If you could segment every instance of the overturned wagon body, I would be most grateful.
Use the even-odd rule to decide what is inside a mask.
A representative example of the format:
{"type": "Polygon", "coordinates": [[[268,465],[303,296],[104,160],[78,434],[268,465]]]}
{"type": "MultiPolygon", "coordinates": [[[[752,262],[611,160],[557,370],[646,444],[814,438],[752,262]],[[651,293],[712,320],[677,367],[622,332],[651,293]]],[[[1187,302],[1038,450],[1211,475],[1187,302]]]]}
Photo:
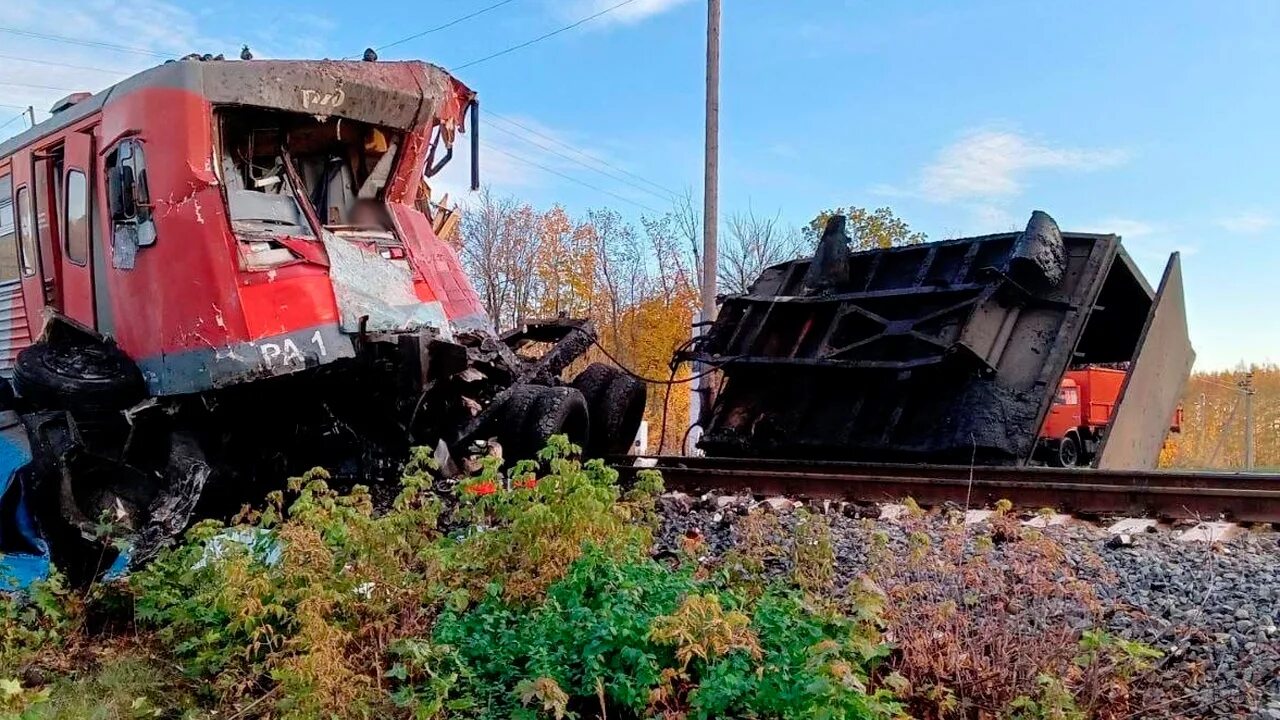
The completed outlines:
{"type": "Polygon", "coordinates": [[[1063,233],[1047,214],[1036,212],[1025,231],[850,253],[842,217],[831,220],[814,256],[768,268],[746,294],[728,297],[695,359],[721,366],[726,382],[706,418],[701,446],[709,455],[826,458],[862,461],[1017,465],[1031,462],[1041,427],[1068,368],[1084,364],[1125,364],[1130,369],[1115,414],[1093,463],[1110,468],[1152,468],[1195,357],[1188,340],[1178,255],[1171,256],[1158,290],[1153,290],[1114,235],[1063,233]]]}

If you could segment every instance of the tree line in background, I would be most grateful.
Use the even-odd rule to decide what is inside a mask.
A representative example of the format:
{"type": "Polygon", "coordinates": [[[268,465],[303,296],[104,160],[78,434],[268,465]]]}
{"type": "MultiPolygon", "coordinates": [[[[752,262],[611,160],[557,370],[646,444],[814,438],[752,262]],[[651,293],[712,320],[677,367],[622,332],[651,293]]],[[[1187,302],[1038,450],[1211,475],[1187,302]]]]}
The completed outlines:
{"type": "Polygon", "coordinates": [[[1280,365],[1268,364],[1232,371],[1198,372],[1193,374],[1184,395],[1182,431],[1171,435],[1162,463],[1173,467],[1244,468],[1246,419],[1241,383],[1247,373],[1252,373],[1252,426],[1256,469],[1280,469],[1280,365]]]}
{"type": "MultiPolygon", "coordinates": [[[[594,209],[574,218],[559,205],[544,209],[485,189],[465,210],[456,239],[461,258],[486,309],[501,330],[515,327],[525,320],[561,315],[590,318],[596,325],[603,349],[625,367],[644,377],[669,381],[686,381],[691,377],[688,366],[674,371],[668,366],[674,352],[689,338],[698,308],[703,220],[690,195],[681,198],[668,213],[631,222],[612,209],[594,209]]],[[[826,210],[804,227],[787,226],[778,215],[761,215],[750,209],[727,216],[721,235],[717,279],[719,293],[743,293],[767,266],[810,254],[828,216],[842,212],[850,218],[847,227],[856,249],[922,242],[926,236],[913,231],[887,207],[872,211],[851,207],[826,210]]],[[[650,426],[649,451],[677,451],[690,424],[690,402],[687,381],[672,387],[651,386],[646,416],[650,426]]],[[[582,362],[606,360],[602,351],[594,348],[582,362]]]]}
{"type": "MultiPolygon", "coordinates": [[[[689,367],[669,368],[672,355],[690,336],[698,307],[703,218],[688,194],[667,213],[631,222],[612,209],[594,209],[574,218],[559,204],[545,209],[485,189],[465,211],[456,240],[464,264],[488,312],[500,329],[509,329],[526,320],[561,315],[590,318],[597,328],[602,348],[619,363],[643,377],[681,384],[650,387],[646,418],[649,422],[649,452],[678,452],[690,423],[689,367]]],[[[788,226],[779,215],[761,215],[751,209],[727,216],[722,227],[718,267],[718,292],[743,293],[767,266],[811,254],[830,216],[844,214],[854,250],[920,243],[928,239],[886,207],[872,210],[851,206],[824,210],[802,227],[788,226]]],[[[1194,374],[1185,397],[1181,432],[1172,436],[1161,463],[1179,467],[1243,467],[1243,414],[1237,382],[1244,372],[1211,372],[1194,374]]],[[[1255,367],[1253,408],[1256,466],[1280,468],[1280,366],[1255,367]]],[[[598,347],[587,354],[582,363],[609,360],[598,347]]]]}

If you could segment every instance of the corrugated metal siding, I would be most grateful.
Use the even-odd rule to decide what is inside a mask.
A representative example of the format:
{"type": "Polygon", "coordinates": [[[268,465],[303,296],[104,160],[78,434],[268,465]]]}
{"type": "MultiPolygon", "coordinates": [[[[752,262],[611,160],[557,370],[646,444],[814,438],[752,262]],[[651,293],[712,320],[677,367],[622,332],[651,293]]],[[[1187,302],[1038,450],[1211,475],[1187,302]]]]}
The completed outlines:
{"type": "Polygon", "coordinates": [[[15,356],[32,343],[30,329],[27,321],[24,300],[20,281],[14,280],[0,283],[0,377],[8,378],[12,377],[15,356]]]}

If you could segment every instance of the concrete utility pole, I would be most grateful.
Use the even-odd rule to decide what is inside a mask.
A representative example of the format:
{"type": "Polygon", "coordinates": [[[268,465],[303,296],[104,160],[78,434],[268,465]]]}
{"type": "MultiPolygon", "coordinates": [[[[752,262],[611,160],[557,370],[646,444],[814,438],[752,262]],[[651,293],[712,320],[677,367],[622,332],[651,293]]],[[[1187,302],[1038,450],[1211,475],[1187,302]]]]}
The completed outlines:
{"type": "Polygon", "coordinates": [[[1246,373],[1241,383],[1244,418],[1244,469],[1249,470],[1255,469],[1254,434],[1253,409],[1253,397],[1255,393],[1253,385],[1253,371],[1246,373]]]}
{"type": "MultiPolygon", "coordinates": [[[[707,27],[704,190],[702,263],[701,272],[700,322],[709,323],[715,320],[717,287],[718,173],[719,81],[721,0],[708,0],[707,27]]],[[[700,422],[709,414],[713,397],[713,378],[708,374],[702,377],[691,401],[691,421],[700,422]]],[[[685,452],[690,452],[698,437],[691,434],[685,452]]],[[[707,373],[710,368],[697,365],[695,372],[707,373]]],[[[696,334],[706,333],[707,326],[703,325],[696,334]]]]}
{"type": "Polygon", "coordinates": [[[35,115],[33,106],[29,105],[27,109],[27,113],[31,127],[34,127],[36,124],[35,115]]]}
{"type": "Polygon", "coordinates": [[[715,319],[716,313],[718,203],[718,140],[721,0],[708,0],[706,71],[705,163],[704,184],[704,220],[701,298],[702,321],[709,322],[715,319]]]}

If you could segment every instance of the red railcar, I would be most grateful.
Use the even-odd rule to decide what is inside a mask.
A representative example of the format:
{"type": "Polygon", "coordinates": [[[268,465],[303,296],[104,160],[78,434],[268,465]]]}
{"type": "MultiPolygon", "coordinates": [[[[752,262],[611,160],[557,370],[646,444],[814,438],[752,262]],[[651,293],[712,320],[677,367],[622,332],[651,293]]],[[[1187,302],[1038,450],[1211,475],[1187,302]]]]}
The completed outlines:
{"type": "Polygon", "coordinates": [[[452,248],[435,234],[426,180],[452,158],[456,133],[470,134],[473,185],[478,173],[476,94],[442,69],[422,62],[212,61],[193,57],[152,68],[95,95],[77,94],[58,104],[45,122],[0,145],[0,373],[12,378],[13,400],[37,447],[33,483],[74,533],[108,510],[147,547],[181,529],[197,503],[239,503],[240,492],[205,493],[206,483],[276,482],[306,466],[324,464],[340,475],[360,480],[392,475],[411,443],[456,453],[475,441],[496,437],[517,454],[531,453],[550,433],[565,432],[597,453],[629,444],[644,408],[644,386],[608,367],[594,366],[571,386],[558,375],[595,340],[589,324],[559,318],[498,337],[452,248]],[[552,348],[537,357],[520,354],[529,347],[552,348]]]}
{"type": "Polygon", "coordinates": [[[452,250],[433,234],[430,222],[415,206],[424,169],[432,157],[447,154],[475,94],[447,73],[425,63],[261,62],[179,61],[153,68],[94,96],[75,95],[57,106],[51,119],[0,146],[0,193],[14,209],[0,251],[5,291],[4,362],[8,363],[43,330],[46,308],[111,338],[140,368],[151,396],[191,393],[353,357],[355,331],[432,328],[446,338],[456,331],[488,326],[488,321],[452,250]],[[320,218],[308,218],[293,192],[288,155],[320,218]],[[341,245],[380,250],[357,254],[358,268],[339,266],[327,255],[341,245]]]}

